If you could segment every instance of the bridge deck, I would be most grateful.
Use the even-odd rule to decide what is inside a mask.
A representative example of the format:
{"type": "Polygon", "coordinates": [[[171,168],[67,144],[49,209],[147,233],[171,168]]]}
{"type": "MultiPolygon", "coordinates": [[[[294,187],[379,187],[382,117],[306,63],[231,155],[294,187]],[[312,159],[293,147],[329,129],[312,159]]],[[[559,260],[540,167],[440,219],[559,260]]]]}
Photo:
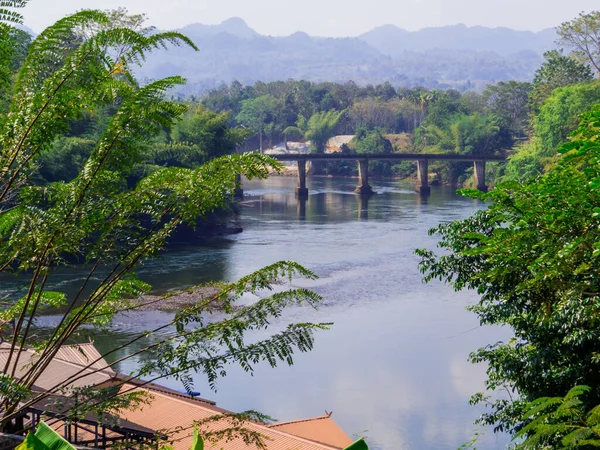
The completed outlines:
{"type": "Polygon", "coordinates": [[[381,160],[398,161],[405,160],[414,161],[421,160],[460,161],[474,162],[475,161],[505,161],[507,157],[499,156],[463,155],[451,154],[419,154],[415,153],[405,154],[355,154],[331,153],[329,154],[275,154],[267,155],[279,161],[294,161],[327,160],[381,160]]]}

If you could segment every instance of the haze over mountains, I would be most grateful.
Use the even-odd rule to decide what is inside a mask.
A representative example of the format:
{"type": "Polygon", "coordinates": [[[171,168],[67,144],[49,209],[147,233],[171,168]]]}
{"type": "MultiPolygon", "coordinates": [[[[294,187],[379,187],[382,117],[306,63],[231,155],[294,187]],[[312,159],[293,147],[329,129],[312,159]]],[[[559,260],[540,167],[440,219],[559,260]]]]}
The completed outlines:
{"type": "Polygon", "coordinates": [[[461,25],[424,29],[412,33],[392,25],[384,25],[357,37],[341,38],[312,37],[300,31],[284,37],[263,36],[251,29],[241,18],[231,18],[218,25],[191,24],[179,30],[191,38],[201,48],[198,53],[186,48],[177,48],[151,56],[139,73],[141,77],[155,78],[177,74],[185,76],[190,82],[184,89],[185,93],[193,94],[237,80],[244,84],[292,79],[298,80],[347,82],[351,80],[361,85],[382,83],[388,81],[397,87],[421,85],[432,88],[454,87],[459,89],[480,88],[489,83],[510,79],[530,80],[542,61],[542,52],[555,47],[556,34],[553,28],[538,33],[501,28],[469,27],[461,25]]]}

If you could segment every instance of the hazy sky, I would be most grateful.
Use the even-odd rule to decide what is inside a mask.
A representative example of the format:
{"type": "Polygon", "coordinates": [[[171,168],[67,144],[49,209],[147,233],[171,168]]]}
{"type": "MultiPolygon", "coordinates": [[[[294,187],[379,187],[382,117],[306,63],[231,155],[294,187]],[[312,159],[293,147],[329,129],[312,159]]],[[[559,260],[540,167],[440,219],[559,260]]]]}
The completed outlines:
{"type": "Polygon", "coordinates": [[[312,35],[327,36],[355,36],[379,25],[391,23],[409,30],[414,30],[430,26],[450,25],[460,23],[468,25],[503,26],[519,29],[538,30],[555,26],[576,16],[579,12],[600,9],[600,2],[596,0],[363,0],[303,0],[299,1],[279,0],[31,0],[25,11],[26,25],[37,32],[61,17],[82,8],[112,9],[121,6],[128,8],[130,12],[147,13],[151,24],[162,29],[172,29],[196,22],[214,25],[232,16],[242,17],[252,28],[263,34],[287,35],[300,30],[312,35]]]}

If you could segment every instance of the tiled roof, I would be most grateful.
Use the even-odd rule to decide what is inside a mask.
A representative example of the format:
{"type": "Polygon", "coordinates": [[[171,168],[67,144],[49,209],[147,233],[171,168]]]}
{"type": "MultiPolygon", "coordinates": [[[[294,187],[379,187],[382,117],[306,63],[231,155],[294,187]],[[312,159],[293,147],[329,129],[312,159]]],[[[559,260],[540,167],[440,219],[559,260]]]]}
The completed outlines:
{"type": "MultiPolygon", "coordinates": [[[[94,386],[105,382],[113,378],[115,372],[109,371],[97,371],[94,369],[89,369],[84,366],[55,357],[51,360],[46,368],[34,383],[37,388],[44,391],[53,391],[56,386],[60,385],[72,377],[79,379],[67,383],[71,387],[79,387],[94,386]]],[[[28,348],[22,351],[16,366],[15,377],[20,380],[27,373],[28,369],[37,356],[33,349],[28,348]]],[[[8,358],[10,347],[4,343],[0,347],[0,370],[3,370],[8,358]]],[[[14,362],[15,356],[13,356],[9,371],[15,366],[14,362]]]]}
{"type": "Polygon", "coordinates": [[[290,434],[337,447],[344,448],[353,443],[348,435],[331,419],[331,415],[327,415],[320,417],[277,423],[268,426],[271,428],[286,432],[290,434]]]}
{"type": "MultiPolygon", "coordinates": [[[[215,409],[199,402],[195,404],[162,392],[150,391],[153,397],[149,404],[135,410],[120,413],[121,417],[126,420],[157,431],[170,432],[174,450],[187,450],[191,447],[194,422],[220,415],[215,409]]],[[[342,448],[312,441],[308,439],[253,422],[247,422],[244,426],[251,431],[259,433],[264,437],[263,441],[267,450],[336,450],[342,448]]],[[[223,448],[227,450],[246,450],[254,448],[245,443],[241,437],[228,441],[220,441],[215,443],[205,442],[205,450],[219,450],[223,448]]],[[[206,432],[222,430],[231,426],[225,416],[223,419],[204,425],[200,432],[206,432]]],[[[131,385],[125,385],[123,389],[145,390],[131,385]]]]}
{"type": "MultiPolygon", "coordinates": [[[[224,418],[203,425],[201,432],[220,431],[230,427],[230,421],[225,415],[230,412],[216,406],[214,402],[199,398],[193,398],[168,388],[116,373],[110,369],[101,370],[106,364],[92,344],[77,345],[62,348],[35,383],[36,391],[54,390],[55,386],[61,384],[74,375],[83,377],[68,384],[75,387],[94,386],[102,387],[115,383],[124,383],[120,391],[141,391],[149,393],[151,397],[150,404],[142,406],[135,410],[122,412],[119,416],[127,427],[156,432],[172,432],[174,450],[188,450],[191,445],[194,422],[217,416],[224,418]],[[90,368],[85,367],[98,359],[90,368]]],[[[328,416],[270,425],[252,421],[246,422],[244,427],[264,437],[263,441],[267,450],[338,450],[350,443],[350,439],[328,416]]],[[[205,442],[205,450],[247,450],[251,447],[240,436],[229,441],[205,442]]],[[[16,378],[21,378],[38,355],[33,349],[24,349],[21,354],[16,372],[16,378]]],[[[0,346],[0,371],[4,366],[8,357],[10,346],[3,342],[0,346]]],[[[68,389],[62,393],[69,395],[68,389]]]]}
{"type": "Polygon", "coordinates": [[[88,366],[93,369],[99,369],[114,373],[112,369],[108,367],[108,363],[104,359],[93,343],[88,343],[84,344],[78,344],[63,346],[59,349],[55,357],[62,360],[84,366],[88,366]]]}

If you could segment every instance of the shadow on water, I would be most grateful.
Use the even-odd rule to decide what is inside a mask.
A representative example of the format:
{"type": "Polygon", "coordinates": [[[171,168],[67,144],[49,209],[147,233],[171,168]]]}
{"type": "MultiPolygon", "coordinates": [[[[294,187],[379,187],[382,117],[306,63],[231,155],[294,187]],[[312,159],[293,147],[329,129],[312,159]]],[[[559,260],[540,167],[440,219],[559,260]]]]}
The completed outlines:
{"type": "MultiPolygon", "coordinates": [[[[367,435],[371,449],[455,449],[473,437],[473,422],[483,410],[468,405],[469,396],[483,388],[486,368],[467,363],[468,354],[479,347],[506,337],[505,329],[480,328],[476,318],[464,309],[479,299],[473,292],[456,293],[442,283],[422,284],[414,248],[436,248],[436,239],[428,235],[428,229],[442,222],[464,218],[483,206],[456,195],[452,189],[433,187],[429,198],[416,194],[413,187],[392,181],[372,181],[376,195],[365,199],[353,194],[356,179],[309,178],[309,199],[295,198],[295,178],[274,177],[262,182],[244,182],[245,198],[240,202],[242,234],[214,239],[205,245],[177,249],[143,265],[137,272],[161,291],[214,280],[230,281],[278,260],[295,260],[321,276],[317,281],[295,280],[293,285],[313,289],[326,299],[319,309],[291,308],[283,318],[274,322],[271,333],[297,321],[334,322],[332,330],[318,334],[314,351],[295,356],[295,366],[272,369],[266,364],[259,364],[254,377],[233,366],[218,384],[218,392],[210,393],[205,378],[197,374],[195,388],[227,409],[238,411],[255,409],[282,420],[316,416],[333,409],[335,419],[349,434],[367,435]]],[[[133,334],[169,320],[170,313],[149,312],[118,318],[112,331],[95,335],[96,344],[104,351],[115,347],[133,334]]],[[[489,432],[483,437],[481,448],[503,448],[507,439],[489,432]]],[[[131,361],[118,366],[122,372],[133,372],[137,363],[131,361]]],[[[73,272],[63,274],[63,283],[79,275],[73,272]]],[[[173,379],[163,383],[181,389],[173,379]]],[[[260,331],[252,339],[268,336],[260,331]]],[[[50,317],[42,326],[52,326],[50,317]]]]}

